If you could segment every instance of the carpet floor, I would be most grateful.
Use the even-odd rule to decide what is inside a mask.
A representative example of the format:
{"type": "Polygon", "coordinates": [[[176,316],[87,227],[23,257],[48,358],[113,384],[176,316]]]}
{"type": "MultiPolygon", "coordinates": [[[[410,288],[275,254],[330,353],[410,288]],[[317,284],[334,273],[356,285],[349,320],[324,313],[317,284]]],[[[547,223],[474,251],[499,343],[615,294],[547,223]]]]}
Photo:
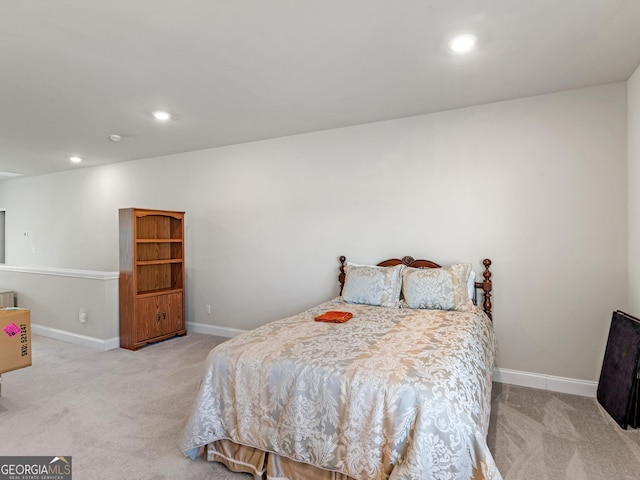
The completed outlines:
{"type": "MultiPolygon", "coordinates": [[[[182,456],[178,444],[202,375],[204,360],[209,350],[226,339],[202,334],[191,334],[146,347],[136,352],[120,349],[103,352],[33,335],[33,366],[4,374],[0,402],[0,455],[72,456],[73,478],[77,480],[128,479],[155,480],[247,480],[249,475],[231,473],[222,465],[199,458],[193,461],[182,456]]],[[[492,415],[488,443],[505,480],[533,479],[610,480],[640,478],[640,430],[621,430],[594,399],[494,383],[492,415]]]]}

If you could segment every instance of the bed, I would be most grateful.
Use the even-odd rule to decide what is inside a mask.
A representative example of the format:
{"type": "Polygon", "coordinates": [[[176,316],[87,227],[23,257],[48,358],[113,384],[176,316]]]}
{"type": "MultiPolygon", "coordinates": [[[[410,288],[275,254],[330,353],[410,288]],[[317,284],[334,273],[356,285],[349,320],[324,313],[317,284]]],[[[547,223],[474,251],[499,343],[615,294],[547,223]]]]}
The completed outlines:
{"type": "Polygon", "coordinates": [[[387,260],[375,265],[350,264],[340,256],[340,296],[291,317],[272,322],[242,334],[215,347],[207,357],[205,372],[180,444],[184,454],[193,459],[203,452],[209,461],[223,462],[231,471],[251,473],[256,479],[280,480],[485,479],[502,479],[486,442],[490,413],[492,374],[496,345],[492,324],[490,260],[484,259],[480,282],[473,277],[471,263],[443,267],[431,261],[408,257],[387,260]],[[315,322],[315,318],[326,312],[350,312],[353,317],[344,323],[315,322]]]}

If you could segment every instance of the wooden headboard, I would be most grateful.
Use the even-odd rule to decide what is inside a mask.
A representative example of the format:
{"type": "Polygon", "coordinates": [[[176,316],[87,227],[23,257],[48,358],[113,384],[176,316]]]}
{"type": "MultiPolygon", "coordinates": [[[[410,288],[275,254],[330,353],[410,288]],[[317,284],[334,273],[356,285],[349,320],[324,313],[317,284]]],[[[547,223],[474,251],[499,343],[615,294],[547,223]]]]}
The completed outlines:
{"type": "MultiPolygon", "coordinates": [[[[482,308],[489,318],[492,319],[492,305],[491,301],[492,291],[492,284],[490,267],[492,263],[490,259],[483,259],[484,268],[483,277],[483,281],[475,281],[475,289],[482,290],[483,294],[482,308]]],[[[401,259],[395,258],[383,261],[377,264],[384,267],[403,264],[409,267],[418,268],[439,268],[442,266],[432,261],[419,259],[417,260],[410,256],[406,256],[401,259]]],[[[346,274],[345,276],[346,256],[340,256],[339,259],[341,264],[338,279],[340,283],[340,295],[342,295],[346,274]]],[[[472,299],[476,304],[476,298],[472,299]]]]}

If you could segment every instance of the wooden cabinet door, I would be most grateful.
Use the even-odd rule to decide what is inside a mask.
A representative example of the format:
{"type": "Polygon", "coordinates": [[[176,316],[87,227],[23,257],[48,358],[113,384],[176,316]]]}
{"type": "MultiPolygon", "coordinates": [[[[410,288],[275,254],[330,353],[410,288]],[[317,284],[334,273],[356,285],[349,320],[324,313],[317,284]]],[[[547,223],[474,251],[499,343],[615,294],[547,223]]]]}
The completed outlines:
{"type": "Polygon", "coordinates": [[[162,321],[160,311],[161,296],[139,298],[137,301],[137,307],[135,327],[135,336],[136,342],[144,341],[161,335],[161,327],[162,321]]]}
{"type": "Polygon", "coordinates": [[[182,291],[169,294],[164,294],[151,297],[145,297],[137,300],[136,343],[164,335],[170,334],[184,329],[183,308],[182,302],[184,297],[182,291]]]}
{"type": "Polygon", "coordinates": [[[183,312],[183,303],[182,305],[183,296],[182,291],[161,296],[163,297],[160,302],[161,318],[161,334],[166,334],[179,331],[184,329],[183,312]]]}

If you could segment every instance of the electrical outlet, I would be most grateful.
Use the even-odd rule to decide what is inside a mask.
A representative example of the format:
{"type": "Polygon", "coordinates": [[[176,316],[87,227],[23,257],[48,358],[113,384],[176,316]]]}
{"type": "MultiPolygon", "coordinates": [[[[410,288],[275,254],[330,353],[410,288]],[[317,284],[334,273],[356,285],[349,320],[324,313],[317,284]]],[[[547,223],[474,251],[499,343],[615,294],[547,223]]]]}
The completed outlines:
{"type": "Polygon", "coordinates": [[[79,309],[78,314],[78,319],[79,323],[84,324],[86,324],[87,320],[87,316],[85,311],[83,309],[79,309]]]}
{"type": "Polygon", "coordinates": [[[207,314],[211,314],[211,306],[210,304],[206,304],[205,307],[205,313],[207,314]]]}

